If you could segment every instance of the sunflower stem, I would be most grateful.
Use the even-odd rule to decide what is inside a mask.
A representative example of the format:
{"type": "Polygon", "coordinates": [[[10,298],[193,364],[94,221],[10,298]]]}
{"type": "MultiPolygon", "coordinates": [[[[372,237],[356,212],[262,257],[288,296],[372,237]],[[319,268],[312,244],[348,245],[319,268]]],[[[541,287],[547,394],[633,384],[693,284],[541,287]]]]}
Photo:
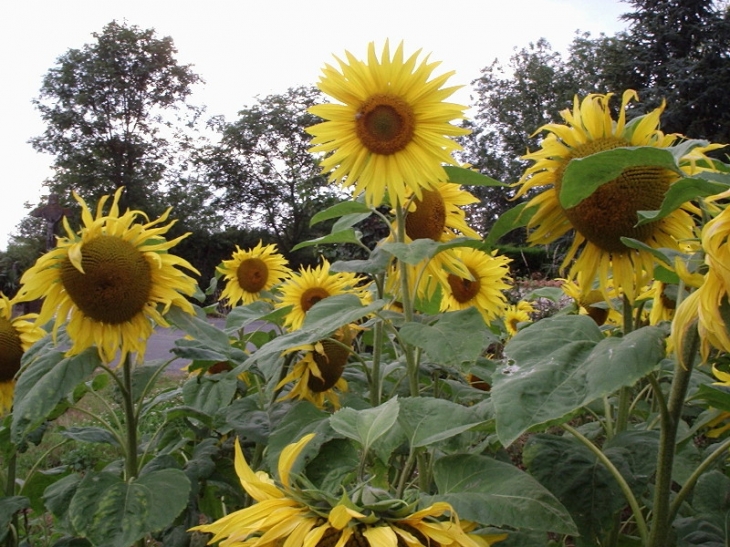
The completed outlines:
{"type": "Polygon", "coordinates": [[[695,355],[699,347],[700,341],[699,334],[696,327],[689,329],[686,335],[687,343],[685,352],[687,367],[682,366],[681,356],[676,357],[673,376],[668,400],[666,413],[662,415],[654,496],[652,525],[649,540],[647,547],[663,547],[667,545],[671,528],[671,520],[673,515],[670,509],[671,483],[677,432],[691,375],[695,355]]]}
{"type": "MultiPolygon", "coordinates": [[[[17,451],[13,445],[11,456],[8,461],[7,470],[5,494],[6,496],[10,497],[15,495],[17,464],[17,451]]],[[[16,547],[17,543],[18,517],[16,513],[12,518],[12,529],[7,535],[5,543],[6,547],[16,547]]]]}
{"type": "MultiPolygon", "coordinates": [[[[619,397],[615,427],[615,433],[617,434],[627,429],[631,404],[631,387],[625,386],[619,390],[619,397]]],[[[622,310],[623,316],[623,326],[624,336],[633,331],[633,308],[627,296],[624,293],[622,310]]]]}
{"type": "MultiPolygon", "coordinates": [[[[381,361],[384,332],[382,321],[376,321],[374,328],[372,363],[372,374],[370,380],[370,397],[372,406],[376,407],[380,405],[382,388],[381,385],[381,361]]],[[[375,278],[378,294],[378,298],[382,298],[383,294],[384,280],[384,274],[377,274],[375,278]]]]}
{"type": "MultiPolygon", "coordinates": [[[[401,302],[403,306],[404,316],[406,322],[413,322],[413,305],[410,288],[407,264],[402,261],[398,261],[401,289],[401,302]]],[[[418,397],[420,393],[420,388],[418,380],[418,364],[414,355],[414,349],[409,343],[404,343],[402,347],[406,358],[407,374],[409,381],[410,394],[414,397],[418,397]]],[[[397,229],[396,238],[397,242],[405,242],[405,211],[400,203],[396,207],[396,223],[397,229]]]]}
{"type": "Polygon", "coordinates": [[[137,477],[138,472],[137,449],[137,418],[133,396],[132,381],[132,365],[130,356],[127,353],[122,365],[122,382],[124,387],[122,390],[122,400],[126,429],[126,449],[125,468],[126,480],[131,481],[137,477]]]}

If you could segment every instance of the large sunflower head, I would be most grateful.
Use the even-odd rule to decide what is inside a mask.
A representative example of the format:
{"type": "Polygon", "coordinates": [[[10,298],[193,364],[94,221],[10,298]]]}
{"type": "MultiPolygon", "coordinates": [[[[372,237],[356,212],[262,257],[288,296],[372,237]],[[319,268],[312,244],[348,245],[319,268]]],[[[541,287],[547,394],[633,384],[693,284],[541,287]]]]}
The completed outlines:
{"type": "MultiPolygon", "coordinates": [[[[574,207],[564,209],[559,198],[564,172],[571,160],[620,147],[643,146],[662,148],[671,147],[680,137],[676,135],[665,135],[659,128],[659,121],[664,105],[631,123],[626,123],[626,107],[631,99],[637,99],[636,92],[629,90],[624,93],[618,119],[613,121],[609,106],[612,94],[592,94],[579,101],[576,96],[573,109],[560,113],[566,124],[548,124],[540,129],[548,133],[539,150],[524,157],[534,162],[519,182],[518,197],[538,187],[545,188],[525,205],[536,210],[528,224],[530,242],[534,244],[550,243],[574,230],[573,241],[563,263],[563,268],[571,265],[569,277],[574,278],[580,272],[589,287],[597,277],[605,294],[611,277],[616,288],[633,302],[640,290],[648,284],[653,271],[653,259],[650,251],[629,249],[621,241],[622,237],[634,238],[651,247],[679,248],[679,241],[693,237],[694,222],[688,212],[681,207],[663,219],[636,227],[638,210],[659,210],[667,190],[680,178],[675,172],[656,166],[635,166],[625,169],[618,178],[600,186],[595,192],[574,207]]],[[[680,160],[680,165],[688,172],[694,171],[697,160],[704,158],[703,149],[695,149],[692,154],[680,160]]]]}
{"type": "Polygon", "coordinates": [[[367,205],[380,206],[386,191],[392,204],[404,203],[409,188],[420,198],[422,190],[430,188],[435,182],[448,180],[442,164],[453,164],[452,152],[460,148],[451,137],[467,134],[467,130],[451,124],[452,120],[462,119],[465,106],[444,102],[459,87],[443,87],[453,72],[432,78],[432,73],[439,63],[418,59],[421,50],[405,59],[402,42],[392,56],[386,40],[381,57],[377,55],[374,43],[369,44],[367,61],[361,61],[346,51],[346,61],[336,58],[340,69],[326,64],[317,86],[338,103],[313,106],[309,111],[327,121],[306,129],[314,136],[312,152],[322,152],[328,154],[322,161],[323,170],[331,171],[330,180],[344,180],[344,186],[354,186],[356,196],[364,192],[367,205]]]}
{"type": "Polygon", "coordinates": [[[226,285],[221,295],[221,299],[227,300],[229,305],[234,306],[241,302],[245,305],[249,304],[259,299],[262,291],[269,291],[277,284],[291,275],[291,271],[287,265],[287,260],[278,252],[275,244],[263,246],[261,240],[254,248],[247,250],[242,250],[237,246],[230,260],[225,260],[216,270],[223,275],[226,285]]]}
{"type": "Polygon", "coordinates": [[[307,267],[294,274],[280,286],[281,296],[280,307],[292,306],[291,310],[284,319],[285,326],[293,330],[299,329],[304,321],[307,312],[318,302],[328,297],[348,293],[356,294],[365,303],[369,297],[367,292],[362,286],[363,278],[352,273],[343,272],[339,273],[330,272],[330,263],[324,259],[322,265],[315,268],[307,267]]]}
{"type": "Polygon", "coordinates": [[[15,382],[15,377],[20,368],[22,356],[32,345],[43,337],[47,333],[37,325],[37,314],[27,314],[13,317],[13,302],[7,298],[4,294],[0,293],[0,416],[6,413],[12,405],[15,382]]]}
{"type": "Polygon", "coordinates": [[[118,204],[123,188],[115,193],[108,215],[102,213],[109,196],[101,198],[94,217],[82,198],[75,196],[82,208],[82,228],[76,233],[64,218],[67,236],[58,239],[57,247],[44,255],[22,277],[18,300],[45,299],[38,319],[41,325],[55,316],[54,332],[68,320],[67,331],[73,343],[67,354],[74,355],[95,344],[103,361],[112,362],[120,351],[120,360],[135,352],[139,362],[143,359],[147,341],[155,324],[168,327],[164,315],[173,305],[193,314],[193,308],[184,295],[192,296],[196,289],[196,281],[178,268],[182,267],[198,273],[188,262],[167,252],[188,234],[167,242],[163,236],[175,222],[164,224],[169,214],[169,210],[156,220],[149,222],[145,214],[131,209],[120,215],[118,204]],[[136,222],[141,217],[145,223],[136,222]]]}
{"type": "Polygon", "coordinates": [[[469,279],[455,274],[447,274],[447,286],[444,286],[441,304],[441,311],[458,310],[474,307],[481,313],[486,323],[490,322],[503,310],[506,303],[506,298],[503,291],[510,288],[509,266],[510,258],[487,253],[473,248],[459,248],[456,254],[470,274],[469,279]]]}

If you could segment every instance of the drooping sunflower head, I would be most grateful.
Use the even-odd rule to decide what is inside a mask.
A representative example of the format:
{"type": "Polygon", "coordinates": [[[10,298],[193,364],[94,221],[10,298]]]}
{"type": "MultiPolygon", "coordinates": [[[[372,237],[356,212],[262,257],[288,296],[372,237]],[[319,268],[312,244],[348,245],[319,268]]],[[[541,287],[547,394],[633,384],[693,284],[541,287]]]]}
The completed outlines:
{"type": "Polygon", "coordinates": [[[370,297],[362,285],[363,278],[352,273],[344,272],[330,272],[330,263],[324,259],[322,265],[315,268],[307,267],[295,273],[280,286],[281,298],[279,307],[291,306],[291,310],[284,319],[284,325],[293,330],[299,329],[304,321],[307,312],[318,302],[331,296],[348,293],[356,294],[365,303],[370,297]]]}
{"type": "Polygon", "coordinates": [[[13,395],[16,375],[20,369],[22,356],[32,345],[46,334],[35,322],[37,314],[29,314],[13,317],[13,302],[0,292],[0,416],[4,415],[12,406],[13,395]]]}
{"type": "MultiPolygon", "coordinates": [[[[600,186],[588,197],[573,207],[564,208],[559,198],[565,170],[572,160],[586,157],[595,153],[623,147],[642,146],[660,148],[671,147],[678,139],[679,135],[665,135],[658,127],[664,105],[630,123],[626,122],[626,108],[630,100],[637,98],[636,93],[630,90],[624,93],[617,121],[612,118],[609,104],[612,94],[592,94],[580,101],[575,97],[573,109],[560,113],[566,124],[549,124],[539,129],[548,132],[539,150],[524,157],[535,162],[525,172],[519,183],[518,197],[540,186],[545,188],[528,202],[527,209],[535,207],[535,212],[528,223],[529,241],[534,244],[547,244],[574,230],[573,241],[563,263],[563,268],[571,267],[569,277],[574,278],[580,273],[589,287],[597,277],[604,294],[612,277],[616,288],[633,302],[639,292],[650,280],[653,270],[653,257],[648,251],[631,249],[622,244],[621,237],[636,239],[652,247],[678,248],[678,242],[693,237],[694,223],[691,216],[681,207],[666,217],[637,227],[638,211],[659,209],[670,186],[679,179],[678,173],[653,165],[628,167],[616,178],[600,186]]],[[[679,163],[689,170],[696,160],[687,158],[679,163]]],[[[702,151],[695,150],[692,154],[704,157],[702,151]]]]}
{"type": "Polygon", "coordinates": [[[67,332],[73,343],[67,354],[74,355],[95,344],[102,359],[108,363],[114,360],[120,350],[120,360],[130,353],[136,353],[139,362],[143,359],[147,341],[155,324],[169,326],[163,316],[173,305],[193,314],[193,308],[184,295],[191,296],[196,290],[196,281],[178,268],[183,268],[198,273],[188,262],[167,252],[188,234],[167,242],[163,236],[175,222],[164,224],[169,214],[169,210],[156,220],[149,222],[143,212],[130,210],[120,215],[118,204],[123,188],[115,193],[108,215],[102,214],[108,195],[101,199],[94,217],[81,197],[75,196],[82,208],[82,228],[76,233],[64,218],[67,236],[59,238],[57,247],[44,255],[22,277],[18,300],[45,299],[38,319],[43,324],[55,315],[54,334],[60,325],[68,321],[67,332]],[[140,218],[148,222],[136,222],[140,218]]]}
{"type": "Polygon", "coordinates": [[[456,250],[457,255],[470,274],[469,278],[450,273],[447,277],[447,285],[443,289],[443,294],[441,304],[441,311],[458,310],[474,307],[481,313],[486,323],[492,321],[503,310],[506,303],[506,298],[503,291],[511,288],[508,263],[512,260],[506,257],[488,253],[472,248],[461,248],[456,250]]]}
{"type": "Polygon", "coordinates": [[[291,275],[291,271],[288,267],[286,259],[278,252],[275,244],[263,246],[261,240],[253,249],[242,250],[237,246],[230,260],[225,260],[216,270],[223,275],[226,285],[221,295],[221,299],[227,300],[229,305],[234,306],[240,303],[247,305],[259,299],[262,291],[269,291],[277,284],[291,275]]]}
{"type": "Polygon", "coordinates": [[[465,106],[444,102],[458,87],[443,87],[452,72],[433,78],[432,73],[439,63],[418,59],[420,51],[405,59],[402,42],[392,56],[387,40],[379,59],[373,42],[369,44],[367,63],[346,52],[346,61],[337,58],[339,69],[327,64],[318,83],[318,88],[334,99],[336,103],[313,106],[310,112],[326,120],[306,130],[314,136],[312,152],[329,154],[322,161],[323,170],[330,172],[331,181],[343,180],[346,187],[354,186],[355,196],[364,193],[368,205],[379,206],[387,192],[392,205],[404,203],[408,188],[420,198],[422,190],[430,188],[435,182],[448,180],[442,165],[455,163],[450,153],[461,148],[452,138],[469,132],[450,123],[464,117],[465,106]]]}

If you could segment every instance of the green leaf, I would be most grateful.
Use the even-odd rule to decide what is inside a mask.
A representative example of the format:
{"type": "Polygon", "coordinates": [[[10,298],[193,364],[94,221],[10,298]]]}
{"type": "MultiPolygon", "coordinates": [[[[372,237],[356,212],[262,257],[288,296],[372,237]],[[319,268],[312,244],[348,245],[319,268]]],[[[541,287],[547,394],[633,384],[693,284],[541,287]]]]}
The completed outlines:
{"type": "Polygon", "coordinates": [[[352,227],[344,230],[326,235],[321,237],[299,243],[290,250],[294,251],[311,246],[326,244],[349,243],[359,244],[359,237],[356,231],[352,227]]]}
{"type": "Polygon", "coordinates": [[[624,170],[631,167],[644,166],[658,166],[682,174],[671,151],[665,148],[647,147],[625,147],[599,152],[586,157],[573,159],[568,164],[563,175],[559,196],[560,205],[566,209],[571,209],[593,194],[597,188],[619,177],[624,170]]]}
{"type": "Polygon", "coordinates": [[[24,509],[28,508],[30,505],[30,501],[27,497],[21,496],[0,497],[0,541],[4,541],[6,537],[15,514],[24,509]]]}
{"type": "Polygon", "coordinates": [[[357,442],[362,445],[366,453],[376,440],[388,432],[395,424],[398,418],[399,410],[398,398],[396,397],[376,407],[368,409],[358,410],[351,408],[343,408],[334,413],[330,418],[330,424],[333,429],[344,436],[357,442]]]}
{"type": "Polygon", "coordinates": [[[727,412],[730,412],[730,388],[704,384],[699,386],[696,398],[703,400],[711,407],[727,412]]]}
{"type": "Polygon", "coordinates": [[[624,386],[630,386],[656,368],[664,356],[664,330],[657,327],[644,327],[625,336],[605,338],[594,322],[588,316],[566,315],[544,319],[520,331],[504,348],[509,364],[494,374],[491,394],[494,406],[498,439],[507,447],[523,433],[532,427],[562,419],[596,399],[612,393],[624,386]]]}
{"type": "Polygon", "coordinates": [[[381,248],[407,264],[416,265],[424,260],[429,259],[439,252],[449,249],[459,247],[465,247],[484,248],[484,241],[463,237],[445,242],[439,242],[429,238],[423,238],[415,240],[409,243],[389,242],[381,244],[381,248]]]}
{"type": "Polygon", "coordinates": [[[369,211],[366,213],[357,213],[345,215],[338,219],[334,224],[331,229],[331,233],[336,233],[353,227],[359,223],[370,217],[372,213],[369,211]]]}
{"type": "Polygon", "coordinates": [[[268,444],[268,440],[271,428],[271,420],[268,412],[261,410],[257,400],[259,396],[257,393],[255,396],[235,400],[229,405],[221,410],[226,424],[234,430],[239,438],[246,438],[263,445],[268,444]]]}
{"type": "Polygon", "coordinates": [[[587,544],[598,544],[605,531],[609,530],[614,524],[614,513],[626,505],[626,501],[618,484],[608,470],[590,450],[571,437],[560,437],[544,434],[537,434],[528,439],[523,452],[523,461],[529,473],[553,494],[569,511],[580,532],[581,536],[587,540],[587,544]]]}
{"type": "Polygon", "coordinates": [[[638,221],[636,226],[640,226],[644,224],[657,221],[667,216],[687,202],[701,197],[705,197],[721,193],[722,192],[728,190],[728,185],[718,182],[714,182],[697,178],[684,178],[672,184],[666,193],[662,203],[660,209],[655,211],[638,211],[638,221]]]}
{"type": "Polygon", "coordinates": [[[659,261],[669,266],[674,266],[670,255],[664,252],[664,249],[656,249],[636,239],[625,237],[621,237],[620,239],[623,244],[627,247],[639,250],[643,250],[649,253],[659,261]]]}
{"type": "Polygon", "coordinates": [[[445,166],[444,169],[448,176],[449,182],[465,185],[474,186],[494,186],[509,187],[509,184],[504,183],[482,174],[477,171],[467,168],[452,166],[445,166]]]}
{"type": "Polygon", "coordinates": [[[380,247],[376,247],[366,260],[337,261],[331,264],[330,272],[347,272],[364,273],[374,275],[385,272],[388,265],[391,259],[391,255],[387,253],[380,247]]]}
{"type": "Polygon", "coordinates": [[[83,442],[100,443],[114,445],[118,445],[117,439],[107,430],[99,427],[90,426],[86,427],[70,427],[67,429],[60,432],[63,437],[83,442]]]}
{"type": "Polygon", "coordinates": [[[24,436],[42,424],[60,401],[73,391],[76,386],[87,379],[101,363],[97,349],[92,347],[77,355],[65,358],[62,351],[53,351],[42,354],[22,371],[15,388],[13,418],[11,429],[11,436],[14,443],[18,445],[24,436]]]}
{"type": "Polygon", "coordinates": [[[310,221],[310,226],[312,226],[323,221],[344,216],[350,214],[371,213],[370,208],[362,202],[354,201],[343,201],[345,202],[338,203],[326,209],[315,214],[310,221]]]}
{"type": "Polygon", "coordinates": [[[233,399],[237,388],[237,378],[235,374],[213,375],[202,375],[191,377],[183,386],[183,399],[185,404],[210,415],[214,415],[219,409],[228,406],[233,399]]]}
{"type": "Polygon", "coordinates": [[[73,498],[82,479],[81,475],[75,474],[71,474],[61,479],[47,487],[43,494],[43,500],[46,506],[53,514],[56,518],[57,525],[62,529],[70,532],[72,529],[69,520],[68,512],[70,503],[73,498]]]}
{"type": "Polygon", "coordinates": [[[537,205],[527,209],[527,201],[519,204],[500,215],[489,231],[484,240],[485,244],[490,248],[494,247],[499,240],[508,233],[518,228],[525,227],[538,209],[537,205]]]}
{"type": "Polygon", "coordinates": [[[447,400],[428,397],[418,397],[401,399],[398,420],[409,441],[411,449],[427,446],[455,436],[483,423],[470,409],[447,400]]]}
{"type": "Polygon", "coordinates": [[[471,362],[477,359],[488,344],[490,339],[490,334],[479,311],[472,307],[464,310],[446,313],[431,325],[412,322],[404,324],[400,333],[403,340],[424,350],[435,363],[446,365],[459,365],[465,362],[471,362]]]}
{"type": "Polygon", "coordinates": [[[576,534],[577,528],[564,506],[547,490],[534,479],[511,464],[495,460],[486,456],[467,454],[458,454],[438,459],[434,465],[434,478],[438,491],[438,496],[426,496],[421,500],[425,506],[440,500],[450,503],[460,518],[494,526],[506,526],[568,534],[576,534]]]}
{"type": "Polygon", "coordinates": [[[184,472],[177,469],[161,469],[144,475],[129,483],[113,474],[105,472],[86,475],[79,483],[69,507],[70,522],[78,535],[88,538],[95,546],[114,547],[128,547],[149,533],[161,530],[170,524],[187,505],[190,483],[184,472]]]}

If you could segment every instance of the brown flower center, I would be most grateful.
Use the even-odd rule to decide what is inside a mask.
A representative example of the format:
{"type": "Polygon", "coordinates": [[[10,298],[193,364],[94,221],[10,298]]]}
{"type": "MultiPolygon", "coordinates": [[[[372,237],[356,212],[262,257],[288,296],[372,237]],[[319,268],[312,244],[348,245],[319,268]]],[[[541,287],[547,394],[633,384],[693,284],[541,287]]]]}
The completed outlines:
{"type": "Polygon", "coordinates": [[[460,277],[453,274],[449,274],[447,280],[452,292],[453,299],[462,304],[472,301],[479,293],[481,286],[481,281],[477,274],[472,268],[468,268],[475,280],[471,280],[460,277]]]}
{"type": "MultiPolygon", "coordinates": [[[[658,223],[649,223],[634,227],[638,221],[637,210],[656,210],[660,208],[665,195],[676,175],[664,168],[652,166],[638,166],[625,169],[618,178],[602,185],[591,195],[576,206],[564,211],[574,228],[592,243],[607,252],[623,252],[628,248],[620,241],[620,237],[628,237],[644,242],[651,238],[658,223]]],[[[606,138],[590,142],[576,148],[571,155],[571,159],[584,157],[596,152],[612,149],[629,144],[618,138],[606,138]]],[[[563,173],[567,160],[556,172],[555,190],[559,193],[563,173]]]]}
{"type": "Polygon", "coordinates": [[[23,352],[21,340],[19,335],[9,320],[0,317],[0,382],[7,382],[12,380],[20,368],[21,359],[23,352]]]}
{"type": "Polygon", "coordinates": [[[82,245],[82,266],[85,273],[78,271],[67,257],[63,263],[61,270],[61,280],[65,289],[76,306],[87,316],[97,321],[112,324],[120,324],[130,320],[142,311],[148,300],[152,288],[151,268],[144,255],[130,243],[118,237],[112,236],[99,236],[82,245]]]}
{"type": "Polygon", "coordinates": [[[330,295],[324,288],[320,287],[312,287],[307,289],[306,289],[300,298],[300,303],[302,310],[306,313],[313,306],[318,302],[323,299],[329,297],[330,295]]]}
{"type": "Polygon", "coordinates": [[[415,127],[415,118],[414,113],[410,105],[398,96],[386,94],[379,94],[368,98],[356,114],[356,134],[364,146],[374,153],[385,155],[394,154],[404,149],[412,141],[415,127]]]}
{"type": "Polygon", "coordinates": [[[436,190],[424,190],[420,200],[414,198],[415,210],[407,213],[405,220],[405,227],[406,235],[413,240],[427,238],[437,241],[439,241],[445,228],[446,222],[446,207],[443,199],[440,193],[436,190]]]}
{"type": "Polygon", "coordinates": [[[248,258],[241,262],[237,269],[237,277],[239,285],[243,290],[249,293],[257,293],[263,289],[267,282],[268,278],[268,267],[264,261],[259,258],[248,258]]]}
{"type": "MultiPolygon", "coordinates": [[[[322,376],[322,379],[310,374],[307,385],[310,390],[316,393],[324,392],[330,389],[335,385],[342,375],[350,353],[349,349],[329,339],[320,342],[324,351],[323,354],[315,351],[313,355],[314,360],[322,376]]],[[[333,335],[334,339],[348,346],[352,344],[352,336],[349,328],[345,327],[333,335]]]]}

